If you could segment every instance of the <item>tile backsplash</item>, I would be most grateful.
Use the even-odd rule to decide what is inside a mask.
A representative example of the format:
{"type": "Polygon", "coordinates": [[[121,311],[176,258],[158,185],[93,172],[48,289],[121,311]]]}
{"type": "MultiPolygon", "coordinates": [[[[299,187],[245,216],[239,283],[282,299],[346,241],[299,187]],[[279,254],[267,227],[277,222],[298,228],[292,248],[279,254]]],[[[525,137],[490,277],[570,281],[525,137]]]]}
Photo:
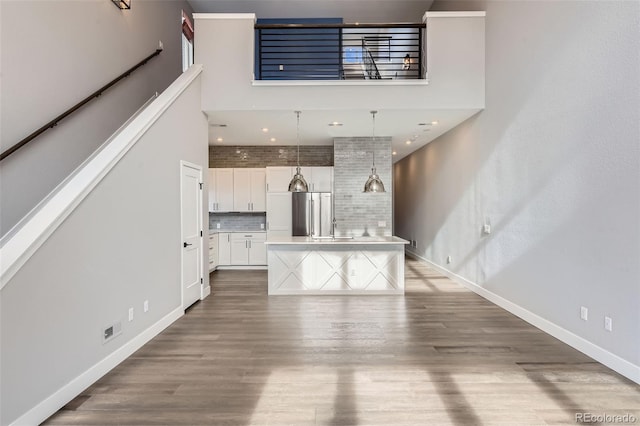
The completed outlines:
{"type": "Polygon", "coordinates": [[[264,231],[266,220],[266,213],[247,213],[232,212],[228,213],[209,213],[209,229],[217,229],[217,224],[220,223],[220,230],[227,231],[264,231]]]}

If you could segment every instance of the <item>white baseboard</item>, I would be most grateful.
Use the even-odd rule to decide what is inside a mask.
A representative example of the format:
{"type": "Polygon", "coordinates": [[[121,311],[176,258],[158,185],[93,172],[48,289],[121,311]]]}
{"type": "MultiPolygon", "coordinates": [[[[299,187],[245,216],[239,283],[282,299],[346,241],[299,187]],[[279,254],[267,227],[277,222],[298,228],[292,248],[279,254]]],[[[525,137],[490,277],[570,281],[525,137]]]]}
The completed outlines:
{"type": "Polygon", "coordinates": [[[217,266],[216,270],[266,270],[268,269],[266,265],[226,265],[222,266],[217,266]]]}
{"type": "Polygon", "coordinates": [[[184,314],[183,308],[177,308],[135,337],[118,349],[74,379],[10,424],[14,426],[40,424],[49,417],[115,367],[174,322],[184,314]]]}
{"type": "Polygon", "coordinates": [[[543,331],[558,339],[631,380],[640,384],[640,367],[569,331],[561,327],[482,287],[451,271],[420,256],[413,252],[407,250],[406,254],[411,257],[422,262],[443,274],[455,282],[465,287],[489,301],[497,305],[543,331]]]}
{"type": "Polygon", "coordinates": [[[201,300],[203,300],[211,294],[211,288],[208,284],[208,286],[204,287],[202,291],[202,295],[201,300]]]}

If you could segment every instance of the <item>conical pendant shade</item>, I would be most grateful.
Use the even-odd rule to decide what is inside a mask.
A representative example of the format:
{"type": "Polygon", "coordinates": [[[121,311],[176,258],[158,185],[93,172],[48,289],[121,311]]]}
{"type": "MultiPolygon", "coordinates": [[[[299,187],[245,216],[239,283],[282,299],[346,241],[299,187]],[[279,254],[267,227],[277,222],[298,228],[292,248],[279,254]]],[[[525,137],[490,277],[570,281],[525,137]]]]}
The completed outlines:
{"type": "Polygon", "coordinates": [[[308,192],[308,185],[302,174],[300,172],[300,167],[296,167],[296,173],[292,179],[289,185],[288,190],[290,192],[308,192]]]}
{"type": "Polygon", "coordinates": [[[378,111],[371,111],[373,124],[373,129],[372,133],[373,141],[373,159],[371,173],[367,181],[364,186],[364,191],[362,191],[366,193],[379,192],[386,192],[383,184],[381,180],[377,174],[375,164],[375,115],[378,111]]]}
{"type": "Polygon", "coordinates": [[[386,192],[383,184],[376,172],[376,167],[372,168],[372,172],[364,186],[364,192],[386,192]]]}
{"type": "Polygon", "coordinates": [[[299,133],[300,111],[295,111],[297,118],[297,162],[296,173],[293,177],[289,185],[288,190],[290,192],[308,192],[308,185],[306,181],[301,173],[299,162],[299,133]]]}

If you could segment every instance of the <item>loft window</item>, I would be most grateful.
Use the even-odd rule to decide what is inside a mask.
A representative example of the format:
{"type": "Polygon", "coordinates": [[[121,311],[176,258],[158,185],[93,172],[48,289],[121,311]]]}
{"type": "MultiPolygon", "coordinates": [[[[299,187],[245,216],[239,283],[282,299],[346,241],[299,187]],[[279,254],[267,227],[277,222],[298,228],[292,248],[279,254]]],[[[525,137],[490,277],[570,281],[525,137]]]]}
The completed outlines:
{"type": "Polygon", "coordinates": [[[194,41],[194,32],[193,25],[190,19],[186,13],[182,10],[182,72],[186,71],[190,66],[194,64],[194,51],[193,47],[194,41]]]}

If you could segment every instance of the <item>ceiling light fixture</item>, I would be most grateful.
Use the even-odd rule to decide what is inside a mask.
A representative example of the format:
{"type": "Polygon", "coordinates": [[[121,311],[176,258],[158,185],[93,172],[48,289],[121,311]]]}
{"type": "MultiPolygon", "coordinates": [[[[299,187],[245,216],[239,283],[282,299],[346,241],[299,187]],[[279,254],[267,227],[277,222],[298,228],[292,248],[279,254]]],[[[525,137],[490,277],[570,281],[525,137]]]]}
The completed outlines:
{"type": "Polygon", "coordinates": [[[334,122],[327,124],[331,127],[338,127],[343,126],[343,123],[338,122],[334,121],[334,122]]]}
{"type": "Polygon", "coordinates": [[[411,140],[407,140],[405,143],[408,145],[409,145],[413,142],[411,140]]]}
{"type": "Polygon", "coordinates": [[[433,121],[429,124],[433,125],[437,125],[440,123],[436,120],[433,121]]]}
{"type": "Polygon", "coordinates": [[[300,136],[299,138],[300,117],[301,111],[294,111],[296,115],[297,119],[297,162],[296,173],[293,177],[289,185],[288,190],[290,192],[308,192],[308,185],[302,174],[301,175],[299,160],[299,154],[300,136]]]}
{"type": "Polygon", "coordinates": [[[261,129],[262,131],[262,132],[266,133],[270,130],[269,129],[265,127],[261,129]]]}
{"type": "Polygon", "coordinates": [[[219,137],[217,138],[217,142],[223,142],[223,138],[219,137]]]}
{"type": "Polygon", "coordinates": [[[112,1],[116,6],[117,7],[122,10],[129,9],[131,8],[131,0],[112,0],[112,1]]]}
{"type": "Polygon", "coordinates": [[[376,138],[375,137],[375,116],[377,112],[376,110],[371,111],[372,119],[373,127],[372,125],[373,153],[372,172],[364,186],[364,191],[362,191],[366,193],[377,192],[386,192],[383,184],[376,172],[375,161],[376,138]]]}
{"type": "Polygon", "coordinates": [[[398,152],[394,151],[392,153],[393,156],[397,155],[397,153],[398,152]]]}
{"type": "Polygon", "coordinates": [[[272,138],[274,137],[270,138],[270,142],[276,142],[276,138],[272,138]]]}

